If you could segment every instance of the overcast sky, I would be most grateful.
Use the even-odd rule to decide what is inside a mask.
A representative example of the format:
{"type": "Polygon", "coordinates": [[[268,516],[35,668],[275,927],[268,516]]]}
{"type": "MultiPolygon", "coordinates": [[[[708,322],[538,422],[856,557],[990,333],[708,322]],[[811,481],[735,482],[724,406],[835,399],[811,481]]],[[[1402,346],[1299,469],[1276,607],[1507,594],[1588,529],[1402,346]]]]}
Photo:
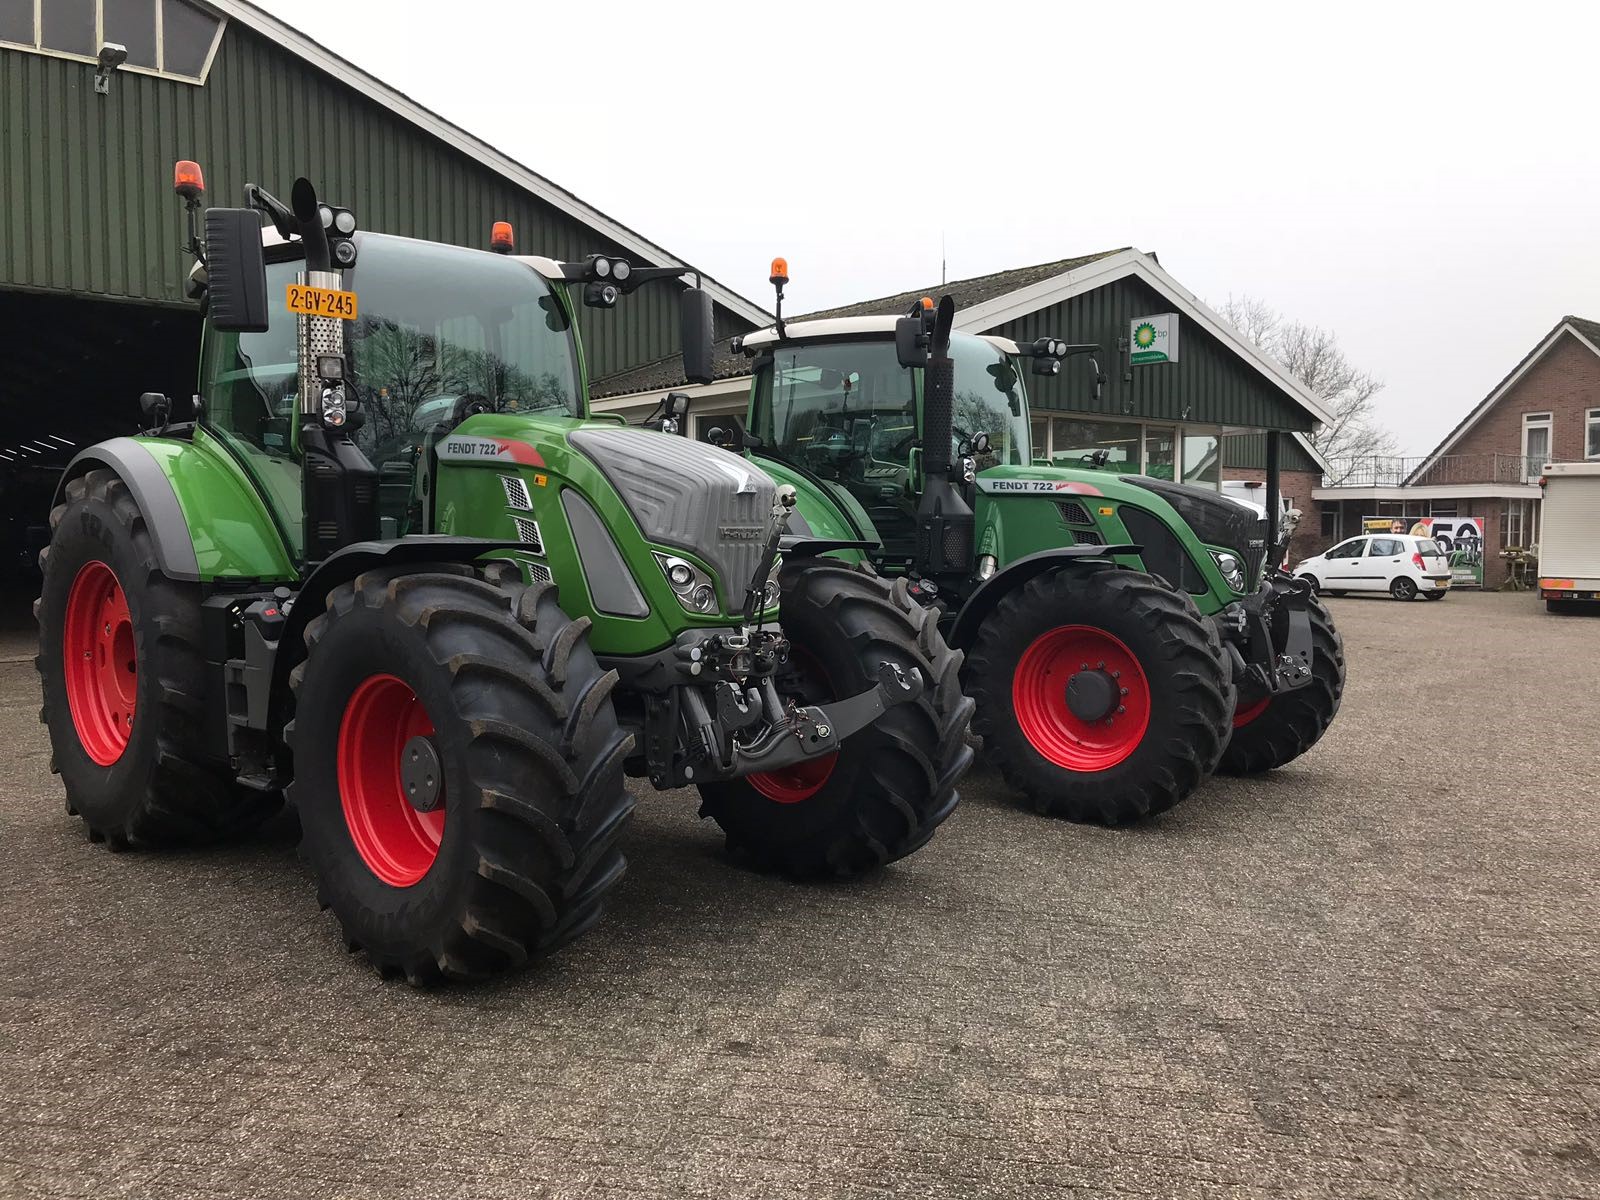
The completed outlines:
{"type": "Polygon", "coordinates": [[[952,279],[1131,244],[1154,253],[1180,281],[1212,304],[1246,293],[1336,332],[1352,358],[1386,380],[1381,411],[1408,453],[1425,453],[1566,312],[1600,318],[1600,173],[1592,122],[1600,5],[1100,5],[973,3],[639,4],[262,0],[268,10],[768,309],[767,263],[775,253],[789,257],[791,311],[803,311],[937,282],[943,238],[952,279]]]}

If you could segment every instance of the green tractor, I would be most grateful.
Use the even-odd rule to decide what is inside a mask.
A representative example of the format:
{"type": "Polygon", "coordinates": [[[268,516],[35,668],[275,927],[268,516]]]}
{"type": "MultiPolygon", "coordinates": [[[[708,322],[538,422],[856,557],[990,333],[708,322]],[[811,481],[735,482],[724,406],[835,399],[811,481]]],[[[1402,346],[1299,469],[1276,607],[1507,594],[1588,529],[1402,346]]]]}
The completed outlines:
{"type": "Polygon", "coordinates": [[[774,264],[779,316],[775,327],[740,338],[738,349],[753,360],[753,388],[745,429],[714,429],[708,438],[746,453],[799,495],[795,524],[811,537],[869,542],[873,548],[836,554],[908,582],[912,594],[939,611],[947,640],[966,653],[963,688],[977,703],[974,727],[1003,777],[1039,811],[1081,821],[1120,825],[1173,806],[1215,770],[1254,774],[1290,761],[1319,739],[1337,712],[1345,678],[1342,645],[1328,613],[1308,587],[1279,569],[1288,532],[1279,528],[1276,444],[1272,439],[1266,518],[1210,489],[1154,478],[1032,464],[1025,372],[1059,375],[1065,360],[1098,350],[1047,339],[1030,344],[953,332],[954,304],[925,300],[908,315],[783,322],[781,315],[786,266],[774,264]]]}
{"type": "MultiPolygon", "coordinates": [[[[70,811],[113,848],[208,838],[252,825],[289,799],[321,902],[380,970],[418,982],[489,976],[544,954],[590,926],[625,867],[618,840],[632,807],[625,774],[666,789],[693,785],[732,847],[757,865],[797,877],[856,874],[914,852],[955,808],[972,705],[959,691],[960,661],[906,585],[821,555],[856,543],[788,534],[795,494],[746,459],[691,440],[591,417],[573,295],[603,309],[644,283],[687,273],[598,254],[576,264],[511,255],[509,227],[495,229],[498,254],[358,231],[352,212],[320,202],[308,181],[297,180],[289,206],[252,185],[243,209],[204,208],[198,167],[180,163],[177,180],[190,218],[191,290],[206,312],[194,421],[175,425],[165,396],[144,396],[150,431],[97,444],[72,461],[55,499],[38,613],[45,720],[70,811]]],[[[698,285],[683,290],[684,349],[691,373],[709,377],[712,301],[698,285]]]]}

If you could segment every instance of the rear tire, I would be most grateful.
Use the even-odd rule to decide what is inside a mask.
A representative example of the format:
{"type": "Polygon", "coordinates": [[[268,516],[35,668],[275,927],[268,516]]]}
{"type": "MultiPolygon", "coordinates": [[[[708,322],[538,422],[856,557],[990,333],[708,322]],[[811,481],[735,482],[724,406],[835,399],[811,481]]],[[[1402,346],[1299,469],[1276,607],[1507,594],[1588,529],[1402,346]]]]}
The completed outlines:
{"type": "Polygon", "coordinates": [[[1153,576],[1117,568],[1085,572],[1060,570],[1032,578],[1003,598],[983,623],[966,672],[967,691],[978,702],[974,729],[983,736],[986,756],[1037,811],[1079,822],[1120,825],[1166,810],[1190,794],[1214,769],[1221,753],[1235,698],[1216,631],[1187,597],[1153,576]],[[1066,699],[1068,684],[1082,674],[1097,688],[1113,688],[1111,723],[1076,716],[1066,699]]]}
{"type": "Polygon", "coordinates": [[[1279,767],[1302,755],[1325,734],[1340,706],[1345,680],[1345,662],[1341,639],[1327,608],[1314,598],[1310,602],[1313,648],[1311,682],[1298,689],[1268,697],[1265,702],[1241,707],[1235,715],[1235,727],[1217,770],[1230,775],[1256,774],[1279,767]]]}
{"type": "Polygon", "coordinates": [[[567,618],[550,583],[524,587],[517,569],[495,564],[483,579],[469,567],[371,571],[335,588],[305,632],[308,657],[290,673],[297,711],[288,732],[297,774],[288,794],[303,824],[302,851],[317,879],[319,901],[338,917],[349,950],[363,949],[383,975],[403,974],[412,984],[492,976],[548,953],[583,932],[600,916],[602,898],[621,879],[625,864],[616,842],[634,804],[623,784],[623,760],[632,740],[619,731],[610,696],[617,675],[600,669],[587,643],[588,620],[567,618]],[[406,758],[417,750],[415,735],[439,767],[437,808],[423,812],[407,800],[406,758]]]}
{"type": "Polygon", "coordinates": [[[112,471],[97,468],[65,484],[65,503],[51,511],[52,541],[39,557],[44,586],[34,609],[40,627],[40,651],[35,661],[44,693],[41,719],[50,732],[53,768],[62,775],[68,811],[84,819],[92,839],[115,847],[211,841],[255,827],[280,807],[278,795],[239,787],[228,762],[218,754],[208,715],[223,699],[215,693],[202,648],[199,588],[163,575],[144,514],[126,484],[112,471]]]}
{"type": "Polygon", "coordinates": [[[1432,601],[1442,600],[1448,594],[1448,590],[1434,590],[1424,592],[1423,595],[1425,599],[1432,601]]]}
{"type": "Polygon", "coordinates": [[[1389,589],[1394,599],[1402,601],[1410,601],[1415,599],[1419,590],[1414,580],[1406,576],[1400,576],[1393,580],[1389,589]]]}
{"type": "Polygon", "coordinates": [[[725,832],[729,850],[760,867],[796,878],[856,875],[904,857],[924,845],[960,802],[955,785],[975,758],[964,737],[974,706],[960,692],[961,653],[950,649],[937,629],[937,614],[911,598],[905,580],[887,581],[864,566],[857,568],[826,558],[786,560],[780,571],[782,628],[795,649],[796,676],[784,690],[811,704],[840,699],[874,688],[881,662],[921,672],[926,688],[918,700],[892,707],[875,722],[846,740],[827,769],[827,760],[810,760],[791,769],[701,786],[702,816],[712,817],[725,832]]]}

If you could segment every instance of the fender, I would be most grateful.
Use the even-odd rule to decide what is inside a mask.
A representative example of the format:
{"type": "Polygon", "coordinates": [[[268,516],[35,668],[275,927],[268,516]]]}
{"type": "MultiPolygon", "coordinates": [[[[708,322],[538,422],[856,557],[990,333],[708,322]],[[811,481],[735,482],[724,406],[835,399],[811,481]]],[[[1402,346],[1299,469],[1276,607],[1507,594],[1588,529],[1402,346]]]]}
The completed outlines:
{"type": "Polygon", "coordinates": [[[74,456],[60,477],[52,502],[52,509],[64,503],[66,484],[97,467],[104,467],[116,473],[129,489],[142,512],[155,548],[160,568],[171,579],[194,582],[201,579],[198,561],[187,523],[172,485],[160,463],[144,445],[130,437],[117,437],[84,449],[74,456]]]}
{"type": "MultiPolygon", "coordinates": [[[[869,551],[878,547],[876,542],[858,540],[821,538],[803,535],[785,535],[780,539],[779,550],[787,558],[813,557],[839,550],[852,550],[869,551]]],[[[796,523],[797,509],[795,515],[790,516],[791,524],[796,523]]],[[[808,534],[809,526],[805,526],[808,534]]]]}
{"type": "Polygon", "coordinates": [[[195,440],[154,437],[117,437],[87,448],[73,458],[58,483],[53,504],[63,503],[67,483],[95,468],[110,469],[123,481],[140,507],[162,572],[172,579],[189,582],[232,581],[292,583],[298,575],[290,549],[264,501],[237,462],[224,449],[197,434],[195,440]]]}
{"type": "Polygon", "coordinates": [[[966,601],[951,624],[947,640],[953,649],[969,649],[975,641],[982,622],[1006,594],[1036,576],[1055,569],[1086,564],[1113,566],[1112,555],[1138,555],[1142,548],[1136,545],[1074,545],[1040,552],[1020,558],[983,583],[966,601]]]}

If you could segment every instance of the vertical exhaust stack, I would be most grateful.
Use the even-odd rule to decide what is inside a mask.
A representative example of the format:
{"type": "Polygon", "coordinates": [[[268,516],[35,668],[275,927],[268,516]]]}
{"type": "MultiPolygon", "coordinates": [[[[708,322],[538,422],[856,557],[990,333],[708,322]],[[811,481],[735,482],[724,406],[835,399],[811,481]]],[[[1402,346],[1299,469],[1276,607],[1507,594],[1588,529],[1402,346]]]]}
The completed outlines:
{"type": "Polygon", "coordinates": [[[924,371],[923,471],[924,485],[917,518],[916,567],[924,575],[956,574],[971,574],[975,529],[974,512],[952,481],[954,381],[954,364],[949,352],[955,305],[948,294],[940,300],[934,322],[928,361],[924,371]]]}

